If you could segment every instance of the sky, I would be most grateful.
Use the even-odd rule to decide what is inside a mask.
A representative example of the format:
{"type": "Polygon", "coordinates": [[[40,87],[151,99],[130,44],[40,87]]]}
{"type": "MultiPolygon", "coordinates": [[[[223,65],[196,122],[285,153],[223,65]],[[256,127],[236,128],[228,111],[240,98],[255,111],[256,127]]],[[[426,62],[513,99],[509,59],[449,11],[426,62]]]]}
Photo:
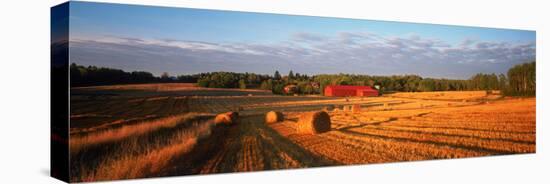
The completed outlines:
{"type": "Polygon", "coordinates": [[[166,72],[173,75],[218,71],[249,72],[272,75],[276,69],[284,74],[290,70],[303,74],[331,74],[342,73],[376,75],[396,75],[415,74],[423,77],[465,79],[477,73],[505,73],[512,65],[535,60],[536,35],[533,31],[425,24],[304,16],[194,9],[96,3],[72,1],[70,8],[70,58],[72,62],[82,65],[90,65],[115,68],[131,71],[149,71],[156,75],[166,72]]]}

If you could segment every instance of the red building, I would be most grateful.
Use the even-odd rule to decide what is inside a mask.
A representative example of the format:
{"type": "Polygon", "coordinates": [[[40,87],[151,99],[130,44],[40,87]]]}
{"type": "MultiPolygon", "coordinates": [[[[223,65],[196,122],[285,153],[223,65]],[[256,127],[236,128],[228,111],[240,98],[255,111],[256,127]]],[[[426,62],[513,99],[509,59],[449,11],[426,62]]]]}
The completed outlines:
{"type": "Polygon", "coordinates": [[[324,91],[324,95],[327,96],[334,96],[338,97],[351,96],[365,96],[370,97],[375,96],[379,96],[379,92],[375,89],[369,86],[356,86],[336,85],[330,85],[325,87],[324,91]]]}
{"type": "Polygon", "coordinates": [[[296,85],[288,85],[284,87],[283,90],[285,94],[292,94],[296,93],[297,89],[298,89],[296,85]]]}

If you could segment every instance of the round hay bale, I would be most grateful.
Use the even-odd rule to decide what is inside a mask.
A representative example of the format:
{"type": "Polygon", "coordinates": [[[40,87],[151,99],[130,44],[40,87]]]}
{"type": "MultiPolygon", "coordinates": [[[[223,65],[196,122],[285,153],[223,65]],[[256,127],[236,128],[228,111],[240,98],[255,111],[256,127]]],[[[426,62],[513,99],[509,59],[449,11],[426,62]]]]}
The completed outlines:
{"type": "Polygon", "coordinates": [[[359,104],[354,104],[351,109],[353,113],[357,113],[361,112],[361,105],[359,104]]]}
{"type": "Polygon", "coordinates": [[[333,105],[329,105],[322,108],[324,109],[321,110],[328,112],[335,110],[335,106],[333,105]]]}
{"type": "Polygon", "coordinates": [[[267,113],[265,118],[265,122],[268,123],[274,123],[279,122],[284,120],[284,116],[281,112],[275,111],[271,111],[267,113]]]}
{"type": "Polygon", "coordinates": [[[351,111],[351,107],[352,106],[346,105],[343,107],[343,111],[351,111]]]}
{"type": "Polygon", "coordinates": [[[330,117],[327,112],[321,111],[317,111],[319,112],[308,112],[301,115],[297,124],[297,132],[304,134],[317,134],[326,132],[330,131],[331,127],[331,122],[330,117]]]}
{"type": "Polygon", "coordinates": [[[249,97],[254,95],[250,93],[246,95],[249,96],[249,97]]]}
{"type": "Polygon", "coordinates": [[[243,111],[245,109],[241,106],[234,106],[233,110],[237,112],[243,111]]]}
{"type": "Polygon", "coordinates": [[[214,122],[216,123],[214,124],[223,124],[230,125],[235,124],[237,123],[239,118],[239,114],[236,112],[225,112],[227,113],[218,114],[215,118],[214,122]]]}
{"type": "Polygon", "coordinates": [[[327,111],[331,111],[335,109],[335,106],[333,105],[330,105],[326,106],[323,108],[327,111]]]}

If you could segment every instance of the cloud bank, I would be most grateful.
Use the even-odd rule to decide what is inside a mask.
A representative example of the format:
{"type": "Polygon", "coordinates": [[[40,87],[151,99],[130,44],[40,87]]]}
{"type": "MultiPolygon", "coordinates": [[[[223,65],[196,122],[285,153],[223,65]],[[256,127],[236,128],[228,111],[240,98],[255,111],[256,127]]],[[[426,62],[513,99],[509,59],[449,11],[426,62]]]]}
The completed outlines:
{"type": "Polygon", "coordinates": [[[376,75],[389,75],[416,74],[425,77],[448,78],[467,78],[476,73],[505,73],[511,66],[524,62],[534,60],[536,47],[535,42],[527,43],[493,42],[478,40],[466,39],[461,43],[454,45],[438,39],[423,38],[415,35],[404,37],[389,37],[363,32],[343,32],[330,36],[301,32],[289,36],[288,40],[283,42],[266,44],[252,43],[211,43],[185,40],[132,38],[115,36],[75,37],[70,39],[70,61],[83,65],[92,65],[118,68],[126,70],[139,70],[150,71],[157,75],[163,72],[168,72],[172,74],[189,74],[216,71],[249,72],[271,74],[276,70],[285,73],[291,70],[295,72],[311,74],[332,73],[346,73],[376,75]]]}

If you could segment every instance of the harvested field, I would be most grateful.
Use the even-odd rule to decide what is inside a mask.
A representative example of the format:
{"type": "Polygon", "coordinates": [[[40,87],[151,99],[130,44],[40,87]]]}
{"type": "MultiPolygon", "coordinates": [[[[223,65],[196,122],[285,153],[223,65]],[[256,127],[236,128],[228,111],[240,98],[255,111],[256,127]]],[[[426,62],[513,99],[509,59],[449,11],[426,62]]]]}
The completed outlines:
{"type": "MultiPolygon", "coordinates": [[[[296,123],[289,120],[271,127],[308,150],[328,158],[347,164],[372,163],[437,159],[509,154],[522,153],[532,153],[536,152],[535,99],[527,99],[525,100],[507,100],[499,101],[489,105],[483,104],[454,107],[440,107],[436,105],[426,109],[414,109],[364,112],[360,114],[354,114],[340,111],[332,112],[333,130],[325,134],[304,136],[295,130],[296,123]],[[353,153],[348,156],[340,151],[353,153]],[[369,155],[364,157],[355,155],[369,155]]],[[[289,119],[294,115],[289,114],[289,119]]]]}
{"type": "Polygon", "coordinates": [[[149,84],[145,85],[126,85],[71,89],[71,180],[76,181],[89,181],[166,176],[300,168],[341,165],[457,158],[536,152],[536,98],[504,98],[487,95],[485,91],[463,92],[398,93],[386,96],[362,98],[347,98],[312,96],[277,96],[264,91],[247,91],[198,88],[188,84],[149,84]],[[298,131],[298,123],[302,114],[313,112],[327,112],[330,117],[330,131],[316,134],[303,134],[298,131]],[[238,112],[238,122],[230,126],[216,125],[215,116],[227,112],[238,112]],[[269,111],[278,111],[280,115],[265,116],[269,111]],[[342,111],[343,107],[347,107],[348,111],[342,111]]]}

